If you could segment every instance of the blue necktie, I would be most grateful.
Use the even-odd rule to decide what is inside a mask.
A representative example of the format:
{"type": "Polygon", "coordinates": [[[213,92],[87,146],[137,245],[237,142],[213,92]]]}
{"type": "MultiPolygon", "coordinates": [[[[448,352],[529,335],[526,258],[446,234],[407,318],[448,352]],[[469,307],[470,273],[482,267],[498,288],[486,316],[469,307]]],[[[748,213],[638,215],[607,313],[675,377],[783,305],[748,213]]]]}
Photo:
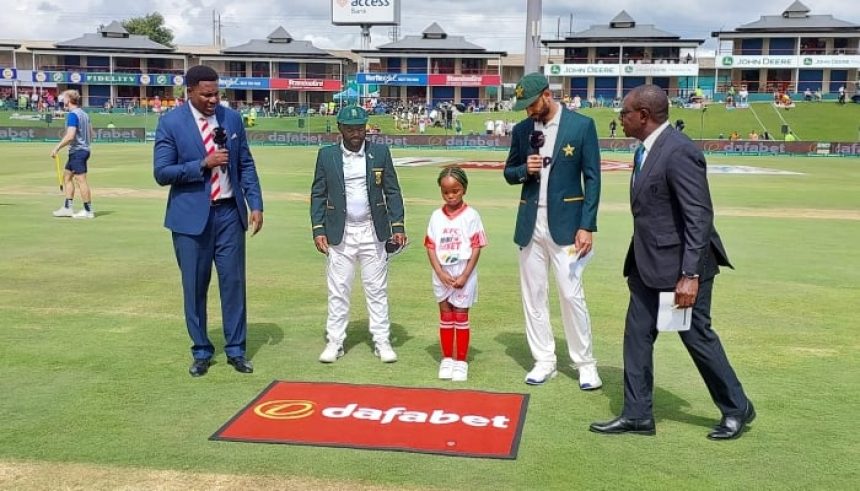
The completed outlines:
{"type": "Polygon", "coordinates": [[[634,153],[634,161],[633,180],[634,186],[636,178],[642,167],[643,163],[645,159],[644,152],[645,154],[645,148],[643,144],[640,144],[636,149],[634,153]]]}

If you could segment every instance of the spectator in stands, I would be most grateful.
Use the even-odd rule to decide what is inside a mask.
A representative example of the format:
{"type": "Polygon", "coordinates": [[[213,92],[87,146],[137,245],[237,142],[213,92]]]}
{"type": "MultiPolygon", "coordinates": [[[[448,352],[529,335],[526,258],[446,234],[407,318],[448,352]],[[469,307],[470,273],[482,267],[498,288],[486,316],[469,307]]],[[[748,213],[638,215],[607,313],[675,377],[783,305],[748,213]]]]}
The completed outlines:
{"type": "Polygon", "coordinates": [[[758,141],[759,140],[759,136],[755,129],[752,129],[748,135],[748,140],[754,141],[758,141]]]}
{"type": "Polygon", "coordinates": [[[789,130],[789,131],[785,136],[784,140],[787,142],[792,142],[797,141],[797,138],[793,131],[789,130]]]}
{"type": "Polygon", "coordinates": [[[683,132],[685,127],[685,123],[682,119],[678,119],[675,123],[675,129],[680,132],[683,132]]]}
{"type": "Polygon", "coordinates": [[[842,105],[846,103],[845,86],[841,85],[838,90],[838,101],[837,99],[838,104],[842,105]]]}
{"type": "Polygon", "coordinates": [[[762,135],[761,139],[767,141],[772,140],[772,138],[768,131],[766,130],[765,130],[762,135]]]}
{"type": "Polygon", "coordinates": [[[729,140],[732,141],[737,141],[740,139],[739,134],[735,129],[730,135],[729,140]]]}
{"type": "Polygon", "coordinates": [[[804,92],[804,100],[810,103],[813,99],[813,94],[810,88],[808,87],[807,87],[804,92]]]}
{"type": "Polygon", "coordinates": [[[820,88],[819,89],[818,87],[814,93],[814,101],[817,102],[821,102],[823,99],[822,93],[820,88]]]}
{"type": "Polygon", "coordinates": [[[616,136],[617,123],[615,118],[611,119],[609,125],[610,134],[610,138],[615,138],[616,136]]]}
{"type": "Polygon", "coordinates": [[[748,100],[748,93],[747,86],[745,85],[741,85],[737,95],[738,95],[738,103],[742,106],[746,107],[748,100]]]}

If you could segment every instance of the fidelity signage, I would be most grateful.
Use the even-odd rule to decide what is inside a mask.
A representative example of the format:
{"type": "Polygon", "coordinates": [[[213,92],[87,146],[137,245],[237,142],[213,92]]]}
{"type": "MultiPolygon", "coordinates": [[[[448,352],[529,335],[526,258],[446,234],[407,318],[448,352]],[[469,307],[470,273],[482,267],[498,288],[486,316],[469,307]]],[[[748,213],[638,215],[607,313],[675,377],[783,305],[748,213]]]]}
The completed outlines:
{"type": "Polygon", "coordinates": [[[343,384],[275,381],[211,438],[218,440],[244,441],[394,450],[494,458],[515,458],[529,397],[523,394],[499,393],[468,390],[453,390],[343,384]]]}
{"type": "Polygon", "coordinates": [[[414,74],[392,73],[356,73],[356,83],[364,85],[381,85],[404,86],[426,86],[428,82],[427,74],[414,74]]]}
{"type": "Polygon", "coordinates": [[[400,25],[400,0],[331,0],[332,25],[400,25]]]}
{"type": "Polygon", "coordinates": [[[430,74],[428,77],[428,84],[432,86],[449,86],[472,87],[478,87],[497,86],[501,85],[501,77],[497,75],[467,75],[445,74],[430,74]]]}
{"type": "Polygon", "coordinates": [[[2,68],[0,71],[0,79],[5,80],[13,80],[17,79],[17,70],[13,68],[2,68]]]}
{"type": "Polygon", "coordinates": [[[85,83],[89,84],[104,85],[139,85],[139,76],[135,74],[109,73],[87,73],[85,76],[85,83]]]}

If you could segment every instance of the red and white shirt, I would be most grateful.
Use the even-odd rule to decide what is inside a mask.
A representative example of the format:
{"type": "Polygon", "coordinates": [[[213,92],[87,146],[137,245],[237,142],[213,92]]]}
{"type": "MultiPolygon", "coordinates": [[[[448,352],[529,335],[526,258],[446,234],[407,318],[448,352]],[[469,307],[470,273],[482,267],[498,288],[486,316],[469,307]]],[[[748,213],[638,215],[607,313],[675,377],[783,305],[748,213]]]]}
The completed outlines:
{"type": "Polygon", "coordinates": [[[449,215],[443,207],[434,211],[430,219],[424,242],[426,248],[435,250],[436,255],[442,265],[450,265],[469,260],[474,249],[486,246],[488,242],[480,216],[476,210],[465,204],[454,213],[449,215]]]}

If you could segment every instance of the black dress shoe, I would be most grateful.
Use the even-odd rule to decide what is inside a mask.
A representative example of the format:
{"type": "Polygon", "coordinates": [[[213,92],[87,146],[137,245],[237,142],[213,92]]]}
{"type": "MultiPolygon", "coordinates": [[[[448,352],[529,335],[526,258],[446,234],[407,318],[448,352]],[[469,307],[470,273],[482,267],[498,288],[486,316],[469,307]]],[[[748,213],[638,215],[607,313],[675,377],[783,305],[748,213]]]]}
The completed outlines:
{"type": "Polygon", "coordinates": [[[211,363],[211,359],[195,359],[189,369],[189,372],[192,377],[201,377],[207,373],[211,363]]]}
{"type": "Polygon", "coordinates": [[[253,365],[242,356],[238,357],[228,357],[227,361],[229,365],[233,366],[235,370],[241,373],[253,373],[253,365]]]}
{"type": "Polygon", "coordinates": [[[608,434],[616,434],[629,433],[641,435],[655,435],[656,431],[653,419],[630,419],[623,417],[619,417],[615,419],[604,423],[592,423],[589,428],[592,432],[608,434]]]}
{"type": "Polygon", "coordinates": [[[745,430],[747,425],[755,419],[756,413],[752,403],[749,400],[747,407],[743,415],[739,416],[724,416],[714,430],[708,434],[708,438],[714,440],[729,440],[739,438],[745,430]]]}

